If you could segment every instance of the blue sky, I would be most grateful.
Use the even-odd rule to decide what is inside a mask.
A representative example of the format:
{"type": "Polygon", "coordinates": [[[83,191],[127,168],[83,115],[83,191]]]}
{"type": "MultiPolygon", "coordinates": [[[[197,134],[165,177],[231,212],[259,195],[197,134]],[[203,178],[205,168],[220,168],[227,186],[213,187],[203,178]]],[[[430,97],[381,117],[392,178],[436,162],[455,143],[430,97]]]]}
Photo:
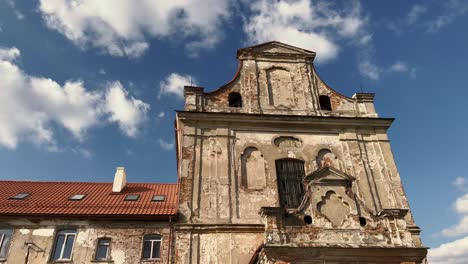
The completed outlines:
{"type": "Polygon", "coordinates": [[[339,92],[349,96],[361,90],[376,93],[376,107],[380,116],[397,118],[389,132],[395,157],[416,221],[422,229],[423,243],[436,249],[431,251],[433,263],[468,263],[468,138],[468,125],[465,104],[468,93],[468,1],[315,1],[225,0],[159,1],[55,1],[51,0],[29,1],[0,0],[0,153],[1,179],[88,181],[111,181],[116,166],[125,166],[131,182],[174,182],[176,178],[174,143],[174,111],[183,108],[181,86],[191,83],[213,90],[230,80],[238,67],[235,55],[238,48],[273,40],[280,41],[317,51],[316,67],[322,78],[339,92]]]}

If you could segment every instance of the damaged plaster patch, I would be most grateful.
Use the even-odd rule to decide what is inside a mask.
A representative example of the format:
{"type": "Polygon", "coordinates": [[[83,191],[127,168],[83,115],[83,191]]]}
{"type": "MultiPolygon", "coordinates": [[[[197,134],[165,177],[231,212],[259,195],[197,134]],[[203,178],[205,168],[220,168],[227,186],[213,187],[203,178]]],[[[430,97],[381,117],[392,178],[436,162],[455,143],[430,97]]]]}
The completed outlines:
{"type": "Polygon", "coordinates": [[[26,235],[30,233],[30,230],[28,229],[21,228],[23,229],[19,229],[19,232],[24,235],[26,235]]]}
{"type": "Polygon", "coordinates": [[[55,229],[53,228],[42,228],[38,229],[35,229],[32,233],[32,235],[37,236],[53,236],[55,229]]]}

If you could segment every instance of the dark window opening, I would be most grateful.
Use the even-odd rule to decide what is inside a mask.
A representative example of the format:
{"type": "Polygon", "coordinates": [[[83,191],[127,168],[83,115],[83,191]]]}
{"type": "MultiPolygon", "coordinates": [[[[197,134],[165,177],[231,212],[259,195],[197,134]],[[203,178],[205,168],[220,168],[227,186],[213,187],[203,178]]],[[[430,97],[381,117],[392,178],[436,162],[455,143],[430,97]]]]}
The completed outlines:
{"type": "Polygon", "coordinates": [[[110,247],[111,239],[109,238],[100,238],[98,241],[98,242],[96,250],[95,260],[110,260],[110,247]]]}
{"type": "Polygon", "coordinates": [[[13,232],[13,230],[9,229],[0,229],[0,259],[5,259],[7,258],[8,248],[9,248],[13,232]]]}
{"type": "Polygon", "coordinates": [[[242,107],[242,98],[240,94],[236,92],[233,92],[229,94],[229,106],[232,107],[242,107]]]}
{"type": "Polygon", "coordinates": [[[143,259],[156,259],[160,258],[160,250],[162,238],[160,235],[146,235],[144,236],[143,247],[143,259]]]}
{"type": "Polygon", "coordinates": [[[309,225],[312,224],[312,217],[309,215],[305,215],[304,218],[304,222],[309,225]]]}
{"type": "Polygon", "coordinates": [[[303,199],[305,191],[303,184],[303,179],[305,175],[304,168],[304,161],[295,159],[285,158],[287,159],[281,159],[276,161],[276,168],[278,180],[278,184],[281,207],[286,208],[297,208],[301,203],[303,199]]]}
{"type": "Polygon", "coordinates": [[[320,95],[319,98],[319,102],[321,110],[323,110],[332,111],[331,102],[329,97],[325,95],[320,95]]]}
{"type": "Polygon", "coordinates": [[[366,226],[367,222],[366,218],[362,217],[359,217],[359,222],[361,226],[366,226]]]}
{"type": "Polygon", "coordinates": [[[51,259],[54,260],[71,260],[73,251],[74,241],[75,243],[76,230],[63,230],[58,232],[56,237],[55,244],[52,255],[51,259]]]}

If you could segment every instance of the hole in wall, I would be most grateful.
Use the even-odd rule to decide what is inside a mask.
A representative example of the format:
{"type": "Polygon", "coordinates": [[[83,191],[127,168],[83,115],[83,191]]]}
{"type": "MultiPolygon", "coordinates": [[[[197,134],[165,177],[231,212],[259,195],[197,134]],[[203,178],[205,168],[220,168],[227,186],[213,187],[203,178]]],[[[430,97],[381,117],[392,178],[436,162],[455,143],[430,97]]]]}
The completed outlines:
{"type": "Polygon", "coordinates": [[[331,102],[329,97],[325,95],[320,95],[319,98],[319,102],[321,110],[323,110],[332,111],[331,102]]]}
{"type": "Polygon", "coordinates": [[[242,98],[240,94],[236,92],[231,92],[228,97],[229,102],[229,106],[232,107],[242,107],[242,98]]]}
{"type": "Polygon", "coordinates": [[[305,215],[304,218],[304,222],[309,225],[312,224],[312,217],[309,215],[305,215]]]}
{"type": "Polygon", "coordinates": [[[359,217],[359,222],[361,226],[366,226],[367,222],[366,218],[362,217],[359,217]]]}

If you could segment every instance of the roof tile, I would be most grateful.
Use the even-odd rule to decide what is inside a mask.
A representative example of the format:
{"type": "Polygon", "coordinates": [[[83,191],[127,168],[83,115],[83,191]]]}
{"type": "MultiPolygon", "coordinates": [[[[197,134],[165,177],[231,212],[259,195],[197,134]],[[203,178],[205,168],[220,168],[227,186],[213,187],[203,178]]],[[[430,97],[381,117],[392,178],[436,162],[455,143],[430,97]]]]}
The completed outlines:
{"type": "Polygon", "coordinates": [[[78,182],[44,182],[22,181],[0,181],[0,215],[26,215],[30,216],[53,215],[80,216],[144,216],[148,217],[159,216],[176,216],[178,207],[177,200],[177,193],[178,189],[177,184],[143,183],[128,183],[121,193],[112,193],[112,183],[78,182]],[[31,193],[24,200],[12,200],[11,197],[18,193],[31,193]],[[165,195],[167,199],[163,202],[152,202],[150,198],[154,195],[165,195]],[[128,194],[139,194],[140,198],[136,201],[124,201],[124,197],[128,194]],[[83,200],[73,201],[68,199],[75,194],[87,194],[83,200]]]}

